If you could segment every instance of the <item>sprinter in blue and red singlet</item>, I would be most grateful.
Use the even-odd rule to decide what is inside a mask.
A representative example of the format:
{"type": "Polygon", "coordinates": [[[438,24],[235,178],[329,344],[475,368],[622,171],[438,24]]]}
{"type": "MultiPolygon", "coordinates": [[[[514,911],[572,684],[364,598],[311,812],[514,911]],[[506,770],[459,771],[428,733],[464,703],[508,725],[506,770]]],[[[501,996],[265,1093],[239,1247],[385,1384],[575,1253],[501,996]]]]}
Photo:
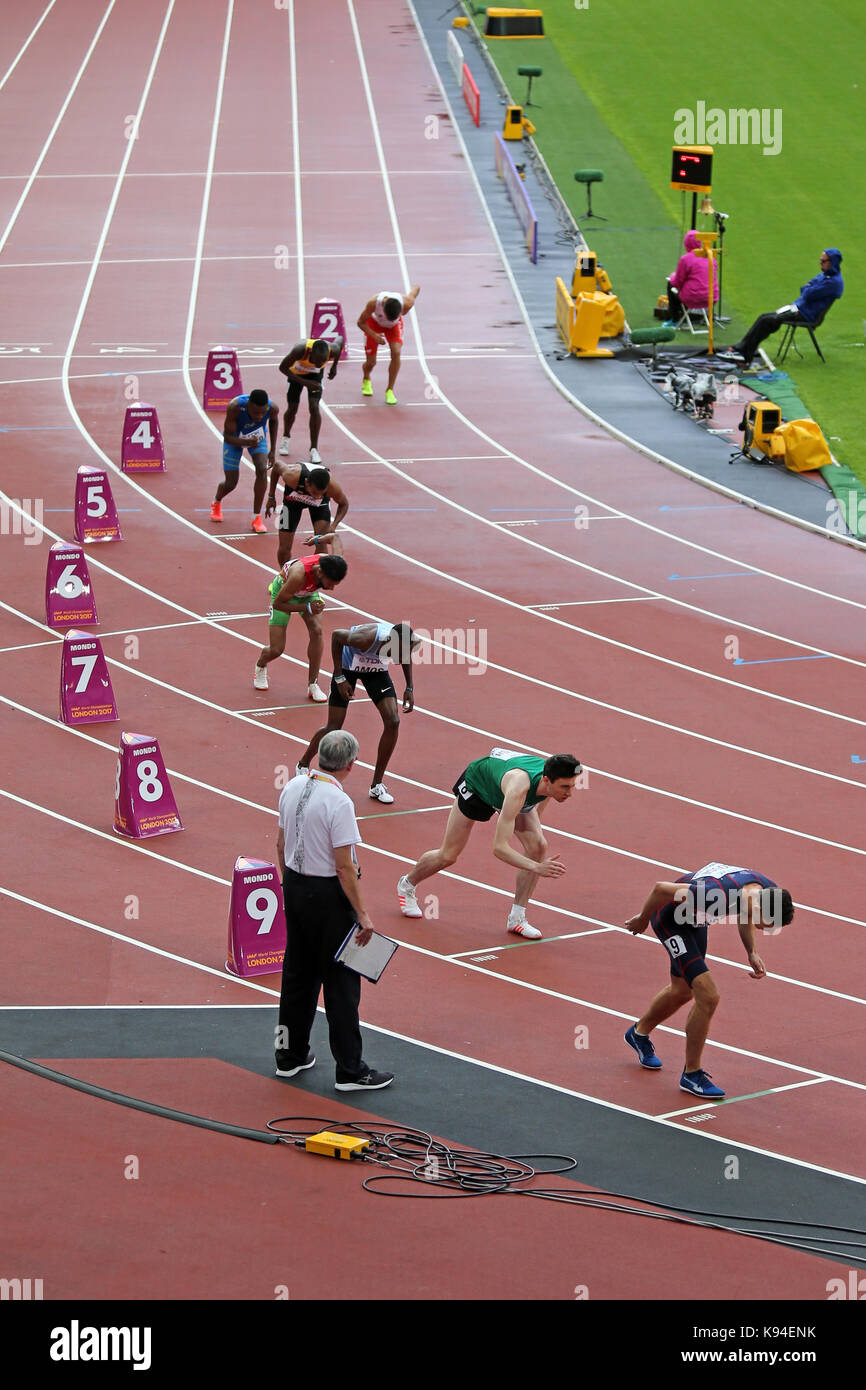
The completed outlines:
{"type": "Polygon", "coordinates": [[[643,1068],[658,1070],[662,1064],[650,1039],[649,1033],[689,1002],[693,1005],[686,1023],[686,1058],[679,1088],[705,1099],[722,1099],[725,1094],[700,1067],[712,1017],[719,1002],[719,991],[706,963],[708,924],[735,920],[754,978],[763,979],[767,971],[755,948],[755,929],[773,934],[793,919],[795,909],[789,892],[761,873],[753,870],[714,862],[673,882],[656,882],[640,912],[624,924],[635,936],[651,928],[670,954],[671,983],[652,1000],[646,1012],[625,1034],[625,1040],[635,1051],[643,1068]]]}
{"type": "Polygon", "coordinates": [[[223,519],[221,504],[224,497],[235,489],[238,483],[241,458],[244,448],[248,450],[256,472],[254,487],[254,513],[250,529],[258,533],[266,533],[266,526],[260,514],[266,491],[269,466],[275,465],[275,460],[279,415],[277,407],[271,403],[267,392],[259,389],[233,399],[227,407],[223,435],[223,458],[224,480],[218,487],[211,510],[210,521],[220,523],[223,519]]]}

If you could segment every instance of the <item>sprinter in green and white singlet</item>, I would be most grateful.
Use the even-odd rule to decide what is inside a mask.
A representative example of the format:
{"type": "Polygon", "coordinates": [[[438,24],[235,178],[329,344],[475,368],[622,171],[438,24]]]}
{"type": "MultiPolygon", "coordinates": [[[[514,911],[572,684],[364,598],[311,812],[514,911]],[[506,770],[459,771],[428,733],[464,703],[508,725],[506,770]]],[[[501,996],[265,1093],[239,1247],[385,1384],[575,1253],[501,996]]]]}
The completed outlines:
{"type": "Polygon", "coordinates": [[[494,856],[518,869],[514,901],[507,922],[507,931],[529,939],[539,939],[542,933],[526,921],[526,908],[539,877],[557,878],[566,871],[558,855],[549,856],[540,818],[550,801],[564,802],[571,796],[582,767],[573,754],[558,754],[545,758],[496,747],[491,753],[470,763],[454,784],[455,800],[449,814],[444,840],[439,849],[426,852],[398,883],[398,900],[401,912],[408,917],[422,918],[415,891],[420,882],[456,862],[467,844],[475,821],[488,821],[499,812],[493,847],[494,856]],[[508,843],[514,835],[519,841],[522,853],[508,843]]]}

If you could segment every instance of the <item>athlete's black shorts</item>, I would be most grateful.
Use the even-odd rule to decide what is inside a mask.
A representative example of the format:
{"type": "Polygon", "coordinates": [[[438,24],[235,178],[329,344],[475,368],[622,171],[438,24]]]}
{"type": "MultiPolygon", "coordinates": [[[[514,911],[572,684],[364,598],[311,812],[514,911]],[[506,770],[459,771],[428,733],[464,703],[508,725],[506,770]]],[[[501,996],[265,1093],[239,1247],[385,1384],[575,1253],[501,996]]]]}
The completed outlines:
{"type": "MultiPolygon", "coordinates": [[[[360,680],[372,702],[377,704],[390,697],[397,698],[396,689],[388,672],[368,671],[342,671],[350,688],[350,693],[354,694],[357,681],[360,680]]],[[[337,692],[344,687],[337,687],[335,677],[332,676],[328,705],[345,709],[348,702],[337,692]]]]}
{"type": "Polygon", "coordinates": [[[495,813],[495,808],[491,807],[473,792],[469,788],[465,781],[465,769],[454,785],[452,789],[457,799],[458,808],[465,817],[473,821],[482,822],[489,821],[495,813]]]}
{"type": "Polygon", "coordinates": [[[308,511],[311,524],[322,521],[329,524],[331,519],[330,504],[326,501],[322,503],[312,503],[308,506],[302,503],[284,501],[280,512],[279,525],[279,530],[294,533],[297,529],[304,511],[308,511]]]}
{"type": "Polygon", "coordinates": [[[287,393],[287,405],[297,405],[300,401],[303,388],[307,389],[311,406],[318,403],[323,393],[323,384],[324,370],[317,373],[311,373],[290,377],[287,393]]]}
{"type": "Polygon", "coordinates": [[[670,972],[673,978],[683,978],[691,985],[695,978],[709,970],[705,959],[708,943],[708,930],[706,926],[699,927],[678,924],[675,918],[675,906],[671,904],[655,914],[650,923],[652,930],[666,948],[670,958],[670,972]]]}

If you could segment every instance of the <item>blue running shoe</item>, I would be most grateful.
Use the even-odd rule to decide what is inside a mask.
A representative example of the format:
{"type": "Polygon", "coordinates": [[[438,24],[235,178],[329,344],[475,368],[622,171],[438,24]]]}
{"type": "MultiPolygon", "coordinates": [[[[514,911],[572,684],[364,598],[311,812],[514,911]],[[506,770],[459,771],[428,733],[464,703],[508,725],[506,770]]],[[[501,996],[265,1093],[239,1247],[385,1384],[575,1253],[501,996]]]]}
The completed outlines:
{"type": "Polygon", "coordinates": [[[648,1069],[659,1069],[663,1066],[661,1060],[656,1056],[654,1047],[648,1036],[638,1035],[634,1025],[624,1034],[624,1040],[636,1051],[641,1065],[648,1069]]]}
{"type": "Polygon", "coordinates": [[[680,1081],[680,1089],[706,1099],[722,1099],[726,1093],[720,1088],[712,1083],[709,1074],[700,1069],[693,1072],[683,1072],[680,1081]]]}

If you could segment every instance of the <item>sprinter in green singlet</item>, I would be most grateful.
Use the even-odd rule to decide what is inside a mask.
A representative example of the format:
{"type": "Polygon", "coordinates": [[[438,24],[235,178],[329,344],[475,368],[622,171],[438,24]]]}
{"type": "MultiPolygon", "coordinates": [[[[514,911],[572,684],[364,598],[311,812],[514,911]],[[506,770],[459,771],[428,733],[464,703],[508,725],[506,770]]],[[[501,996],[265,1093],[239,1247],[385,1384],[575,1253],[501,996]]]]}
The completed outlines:
{"type": "Polygon", "coordinates": [[[426,852],[398,883],[398,902],[403,915],[419,919],[423,915],[415,894],[418,883],[456,862],[468,842],[474,822],[490,820],[496,811],[499,815],[493,847],[494,856],[518,869],[514,902],[507,921],[507,931],[528,939],[539,939],[543,934],[526,921],[526,908],[539,877],[559,877],[566,871],[557,854],[549,857],[540,818],[549,801],[564,802],[571,796],[582,766],[572,754],[556,754],[546,759],[496,747],[488,756],[472,761],[454,784],[455,801],[450,811],[443,843],[439,849],[426,852]],[[513,834],[518,838],[524,854],[508,844],[513,834]]]}

